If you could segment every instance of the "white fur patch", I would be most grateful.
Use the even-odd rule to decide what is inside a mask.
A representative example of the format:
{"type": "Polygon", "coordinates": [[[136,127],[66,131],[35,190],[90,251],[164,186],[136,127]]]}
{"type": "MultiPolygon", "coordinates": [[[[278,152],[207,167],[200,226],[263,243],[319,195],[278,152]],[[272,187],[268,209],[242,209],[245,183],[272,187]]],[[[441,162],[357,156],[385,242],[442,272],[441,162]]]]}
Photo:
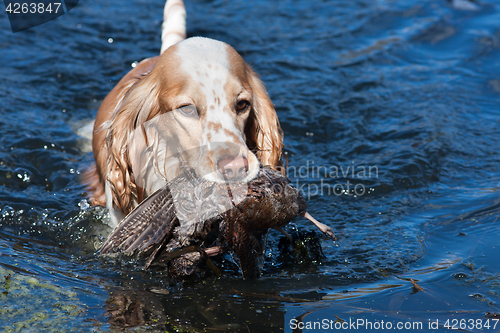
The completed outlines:
{"type": "Polygon", "coordinates": [[[165,5],[164,12],[164,21],[162,25],[162,33],[161,37],[162,41],[161,52],[162,53],[168,48],[173,45],[185,39],[186,35],[186,13],[184,5],[182,0],[168,0],[165,5]]]}
{"type": "Polygon", "coordinates": [[[110,227],[115,228],[121,221],[125,217],[120,211],[115,209],[113,206],[113,200],[112,191],[110,186],[108,182],[106,182],[105,190],[106,202],[106,207],[107,207],[110,214],[110,219],[109,223],[110,227]]]}
{"type": "MultiPolygon", "coordinates": [[[[177,56],[182,60],[181,69],[195,82],[199,84],[198,88],[204,96],[206,101],[206,110],[203,122],[203,130],[201,140],[201,145],[207,148],[212,152],[212,156],[222,157],[223,151],[232,151],[231,155],[248,157],[247,155],[252,153],[247,149],[243,133],[236,126],[234,117],[231,113],[232,106],[227,104],[228,98],[225,89],[230,73],[230,65],[226,44],[215,40],[201,37],[194,37],[177,44],[177,56]],[[209,129],[209,123],[223,125],[217,129],[209,129]],[[220,147],[227,143],[225,149],[220,147]],[[234,152],[234,147],[239,148],[234,152]]],[[[258,172],[258,163],[251,163],[248,174],[243,181],[254,179],[258,172]]],[[[202,176],[207,180],[220,182],[224,180],[219,173],[216,171],[202,176]]],[[[217,165],[217,159],[211,163],[217,165]]]]}

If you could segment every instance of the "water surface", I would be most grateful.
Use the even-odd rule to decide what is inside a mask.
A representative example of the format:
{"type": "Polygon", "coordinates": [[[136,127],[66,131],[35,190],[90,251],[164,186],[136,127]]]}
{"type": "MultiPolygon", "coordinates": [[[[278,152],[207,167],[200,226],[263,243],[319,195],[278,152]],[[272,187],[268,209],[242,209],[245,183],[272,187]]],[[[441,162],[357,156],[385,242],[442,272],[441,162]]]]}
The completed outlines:
{"type": "MultiPolygon", "coordinates": [[[[143,271],[132,262],[105,260],[92,254],[107,232],[105,210],[89,206],[79,176],[92,161],[87,141],[75,132],[93,118],[101,101],[134,62],[159,53],[163,1],[112,1],[80,2],[70,13],[41,26],[13,35],[5,14],[0,21],[0,68],[3,74],[0,95],[0,328],[6,331],[112,331],[118,328],[193,331],[292,332],[294,319],[309,322],[364,319],[376,323],[423,323],[419,332],[446,332],[446,320],[487,320],[486,313],[498,314],[500,290],[500,203],[499,194],[500,6],[495,0],[473,3],[426,0],[247,1],[237,0],[186,0],[189,36],[208,36],[230,43],[261,75],[275,104],[284,132],[292,182],[306,193],[311,214],[334,230],[339,240],[335,243],[319,235],[324,257],[314,261],[284,256],[279,247],[281,234],[271,231],[262,279],[244,282],[231,266],[222,277],[174,286],[160,275],[143,271]],[[417,293],[409,279],[414,279],[423,290],[417,293]],[[438,319],[439,329],[428,328],[438,319]]],[[[315,231],[314,226],[298,217],[288,231],[315,231]]],[[[475,325],[464,331],[479,331],[475,325]]],[[[330,331],[319,327],[312,331],[330,331]]]]}

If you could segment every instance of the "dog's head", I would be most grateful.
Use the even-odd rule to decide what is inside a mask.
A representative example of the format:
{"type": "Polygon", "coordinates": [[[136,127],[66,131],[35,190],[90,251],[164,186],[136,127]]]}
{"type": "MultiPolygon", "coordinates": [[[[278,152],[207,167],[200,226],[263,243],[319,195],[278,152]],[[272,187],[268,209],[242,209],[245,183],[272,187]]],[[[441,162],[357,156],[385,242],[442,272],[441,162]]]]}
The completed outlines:
{"type": "Polygon", "coordinates": [[[195,37],[183,41],[169,48],[161,55],[152,71],[132,85],[117,106],[111,119],[105,126],[108,131],[106,143],[109,154],[107,166],[107,180],[112,186],[114,205],[124,213],[131,209],[133,194],[146,195],[179,174],[183,166],[188,165],[194,168],[199,176],[211,181],[220,182],[230,180],[249,181],[256,177],[260,163],[276,169],[282,165],[281,156],[283,145],[283,136],[276,113],[262,82],[251,68],[233,48],[227,44],[207,38],[195,37]]]}

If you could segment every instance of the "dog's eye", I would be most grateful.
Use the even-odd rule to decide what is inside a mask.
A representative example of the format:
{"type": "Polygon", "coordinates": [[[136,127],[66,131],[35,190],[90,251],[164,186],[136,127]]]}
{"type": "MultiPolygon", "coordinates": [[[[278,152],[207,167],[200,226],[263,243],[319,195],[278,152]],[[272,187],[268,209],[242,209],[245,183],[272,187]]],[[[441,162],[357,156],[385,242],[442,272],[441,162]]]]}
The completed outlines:
{"type": "Polygon", "coordinates": [[[193,117],[198,115],[197,110],[195,105],[184,105],[186,106],[179,107],[178,110],[185,116],[193,117]]]}
{"type": "Polygon", "coordinates": [[[236,110],[239,113],[241,113],[245,111],[249,108],[250,104],[250,102],[246,100],[242,100],[237,103],[236,110]]]}

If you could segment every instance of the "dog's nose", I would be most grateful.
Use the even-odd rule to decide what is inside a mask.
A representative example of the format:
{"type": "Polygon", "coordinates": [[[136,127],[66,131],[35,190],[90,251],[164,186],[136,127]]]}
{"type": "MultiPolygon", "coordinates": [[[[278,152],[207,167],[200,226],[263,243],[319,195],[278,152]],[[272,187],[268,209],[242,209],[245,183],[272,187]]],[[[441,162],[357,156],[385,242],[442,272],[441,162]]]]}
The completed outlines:
{"type": "Polygon", "coordinates": [[[246,176],[248,169],[248,161],[246,157],[240,156],[235,157],[225,157],[221,158],[218,162],[218,166],[220,171],[227,180],[238,180],[243,178],[246,176]]]}

